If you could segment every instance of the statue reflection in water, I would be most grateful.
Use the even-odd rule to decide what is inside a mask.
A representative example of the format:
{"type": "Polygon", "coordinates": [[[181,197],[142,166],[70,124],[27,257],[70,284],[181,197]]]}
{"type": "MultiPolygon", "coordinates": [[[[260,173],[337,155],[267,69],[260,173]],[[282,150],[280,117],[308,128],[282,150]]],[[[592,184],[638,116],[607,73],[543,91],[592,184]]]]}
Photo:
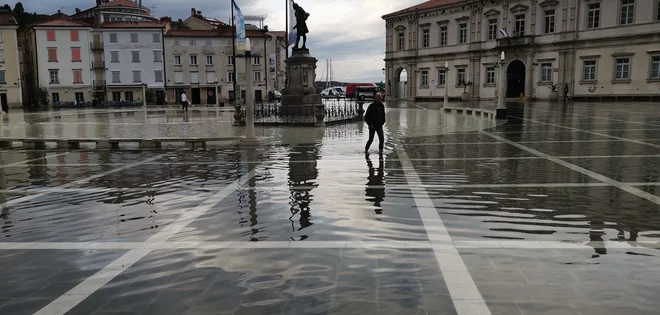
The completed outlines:
{"type": "Polygon", "coordinates": [[[382,210],[381,203],[385,199],[384,176],[384,161],[382,155],[379,157],[378,170],[375,169],[373,163],[368,155],[366,155],[366,159],[369,171],[368,181],[366,187],[366,191],[367,201],[373,201],[376,208],[375,210],[376,214],[382,214],[383,208],[382,210]]]}

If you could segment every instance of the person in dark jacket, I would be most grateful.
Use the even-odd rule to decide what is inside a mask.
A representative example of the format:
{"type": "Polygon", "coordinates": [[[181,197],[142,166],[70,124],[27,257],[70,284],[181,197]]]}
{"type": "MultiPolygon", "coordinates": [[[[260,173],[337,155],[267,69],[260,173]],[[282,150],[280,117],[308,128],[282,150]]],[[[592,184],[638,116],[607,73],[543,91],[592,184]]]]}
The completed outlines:
{"type": "Polygon", "coordinates": [[[564,101],[565,103],[569,101],[570,99],[568,95],[569,93],[569,87],[567,83],[565,83],[563,93],[564,91],[564,101]]]}
{"type": "Polygon", "coordinates": [[[382,98],[382,93],[377,93],[375,97],[375,101],[371,104],[369,106],[365,114],[365,121],[369,128],[369,139],[366,145],[365,150],[365,154],[368,154],[369,149],[374,139],[374,134],[378,133],[379,143],[379,154],[383,154],[384,141],[383,126],[385,122],[385,109],[384,104],[381,102],[382,98]]]}

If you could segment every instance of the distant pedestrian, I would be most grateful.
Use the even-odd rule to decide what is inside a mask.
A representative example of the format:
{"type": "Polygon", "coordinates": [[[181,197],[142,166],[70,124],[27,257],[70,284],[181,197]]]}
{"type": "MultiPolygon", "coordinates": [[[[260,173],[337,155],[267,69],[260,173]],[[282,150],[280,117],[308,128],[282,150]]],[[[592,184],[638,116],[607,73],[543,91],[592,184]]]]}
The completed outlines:
{"type": "Polygon", "coordinates": [[[365,121],[369,128],[369,139],[366,145],[365,150],[365,154],[368,154],[369,149],[374,139],[374,135],[378,133],[379,143],[379,154],[383,154],[384,140],[383,126],[385,122],[385,116],[386,116],[384,104],[381,102],[382,98],[382,94],[378,92],[375,96],[375,101],[369,105],[365,114],[365,121]]]}
{"type": "Polygon", "coordinates": [[[567,83],[565,83],[563,91],[564,93],[564,101],[565,103],[569,101],[570,99],[568,95],[569,93],[569,87],[567,83]]]}
{"type": "Polygon", "coordinates": [[[182,111],[183,111],[187,112],[188,108],[188,100],[187,96],[184,91],[181,95],[181,99],[182,111]]]}

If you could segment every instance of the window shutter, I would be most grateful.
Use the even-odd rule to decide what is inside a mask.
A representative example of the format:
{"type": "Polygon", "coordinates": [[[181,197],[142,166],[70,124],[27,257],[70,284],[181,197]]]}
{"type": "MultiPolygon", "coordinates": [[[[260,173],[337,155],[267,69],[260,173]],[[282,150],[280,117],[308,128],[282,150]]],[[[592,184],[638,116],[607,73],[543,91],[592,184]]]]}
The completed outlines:
{"type": "Polygon", "coordinates": [[[77,30],[72,30],[71,33],[71,41],[79,41],[79,31],[77,30]]]}
{"type": "Polygon", "coordinates": [[[48,60],[51,61],[57,61],[57,52],[56,48],[49,48],[48,51],[48,60]]]}
{"type": "Polygon", "coordinates": [[[56,41],[55,31],[53,30],[49,30],[51,31],[47,31],[47,40],[50,41],[56,41]]]}
{"type": "Polygon", "coordinates": [[[72,61],[77,62],[81,61],[81,53],[80,48],[72,48],[72,61]]]}

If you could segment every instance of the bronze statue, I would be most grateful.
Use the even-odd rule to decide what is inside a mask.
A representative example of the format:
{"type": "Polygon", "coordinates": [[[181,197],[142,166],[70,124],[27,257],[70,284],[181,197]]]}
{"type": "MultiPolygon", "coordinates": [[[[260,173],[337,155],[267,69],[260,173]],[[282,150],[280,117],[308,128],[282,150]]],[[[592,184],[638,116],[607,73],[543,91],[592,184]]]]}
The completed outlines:
{"type": "Polygon", "coordinates": [[[310,14],[304,11],[304,9],[294,2],[293,5],[294,11],[295,9],[296,25],[292,28],[297,30],[296,47],[295,45],[294,49],[298,49],[299,43],[301,36],[303,39],[303,44],[301,49],[306,49],[306,34],[309,32],[306,23],[306,21],[310,15],[310,14]]]}

